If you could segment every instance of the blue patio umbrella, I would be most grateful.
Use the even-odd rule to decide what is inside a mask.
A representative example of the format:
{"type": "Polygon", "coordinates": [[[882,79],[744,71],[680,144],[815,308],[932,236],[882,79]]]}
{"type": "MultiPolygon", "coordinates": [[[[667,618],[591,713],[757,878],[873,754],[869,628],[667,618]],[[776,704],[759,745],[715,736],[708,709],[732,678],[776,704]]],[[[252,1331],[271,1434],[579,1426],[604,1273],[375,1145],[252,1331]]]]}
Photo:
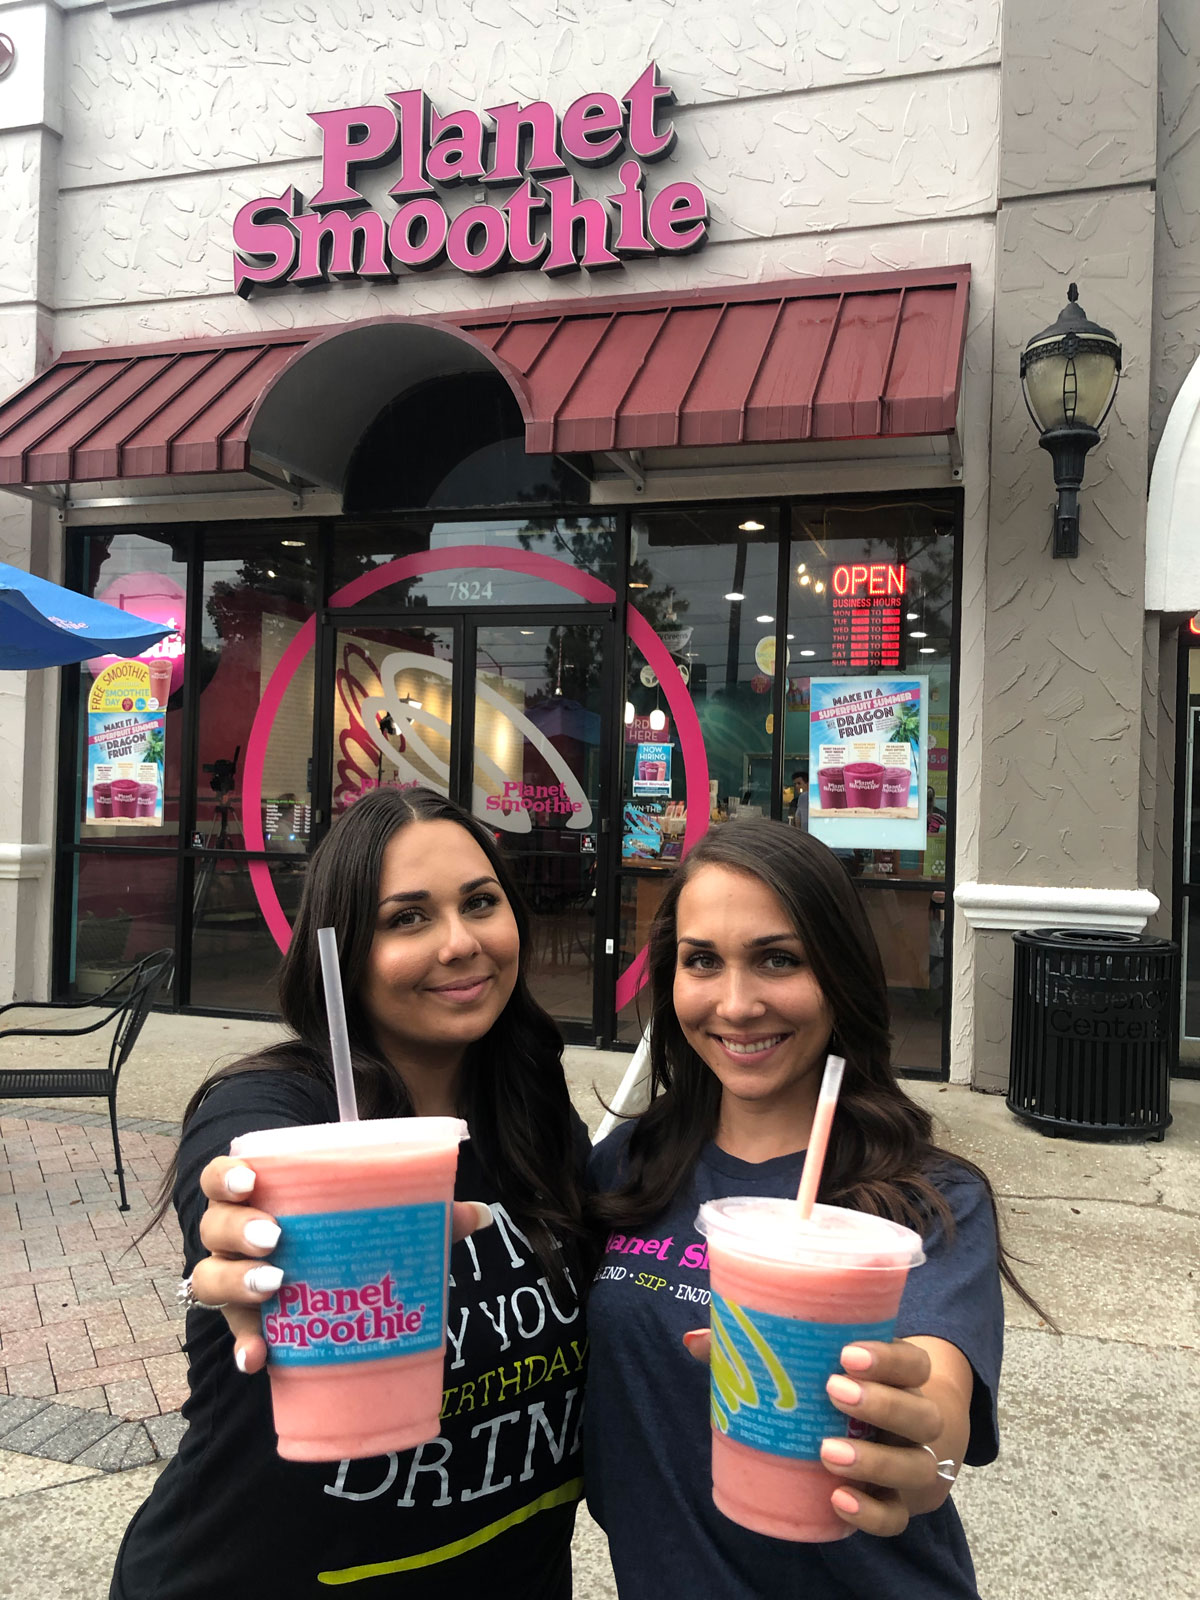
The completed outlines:
{"type": "Polygon", "coordinates": [[[136,656],[174,631],[0,562],[0,670],[30,670],[74,663],[103,655],[136,656]]]}

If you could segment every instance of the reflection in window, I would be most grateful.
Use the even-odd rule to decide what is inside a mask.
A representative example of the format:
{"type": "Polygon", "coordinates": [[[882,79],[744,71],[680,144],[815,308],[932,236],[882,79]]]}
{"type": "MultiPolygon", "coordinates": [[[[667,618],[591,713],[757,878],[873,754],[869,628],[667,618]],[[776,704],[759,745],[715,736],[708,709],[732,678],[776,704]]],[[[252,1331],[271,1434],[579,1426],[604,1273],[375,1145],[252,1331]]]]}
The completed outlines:
{"type": "Polygon", "coordinates": [[[153,847],[178,837],[183,723],[183,686],[188,657],[185,638],[187,569],[185,551],[169,534],[96,533],[87,535],[84,562],[84,591],[102,602],[177,630],[139,657],[150,671],[151,694],[165,696],[165,715],[162,728],[148,728],[143,748],[121,748],[122,759],[104,762],[103,751],[89,742],[87,698],[97,673],[118,658],[108,655],[80,667],[78,839],[135,847],[153,847]],[[113,815],[112,782],[129,785],[144,778],[143,765],[159,766],[162,806],[154,823],[127,827],[113,815]],[[95,782],[100,781],[100,798],[97,804],[95,782]]]}
{"type": "Polygon", "coordinates": [[[403,556],[446,553],[467,547],[496,552],[501,565],[490,565],[488,556],[471,556],[395,581],[366,595],[352,593],[350,603],[393,610],[436,608],[469,609],[506,605],[527,606],[575,604],[581,600],[575,576],[582,572],[611,587],[616,578],[618,519],[608,515],[555,516],[537,513],[521,518],[484,517],[463,521],[347,522],[338,526],[334,545],[332,591],[338,595],[351,583],[403,556]],[[544,564],[547,559],[563,568],[562,575],[544,564]],[[544,559],[524,562],[525,555],[544,559]]]}
{"type": "Polygon", "coordinates": [[[101,993],[132,965],[155,950],[175,947],[176,857],[120,851],[77,854],[70,867],[74,874],[74,912],[69,962],[71,992],[80,996],[101,993]]]}
{"type": "MultiPolygon", "coordinates": [[[[191,983],[190,1001],[194,1006],[273,1013],[278,1007],[276,984],[281,953],[265,923],[246,861],[212,854],[196,859],[193,902],[191,983]]],[[[270,869],[275,892],[290,923],[295,921],[307,866],[305,860],[272,862],[270,869]]]]}
{"type": "MultiPolygon", "coordinates": [[[[775,667],[776,627],[777,518],[774,511],[733,507],[715,511],[681,510],[637,516],[633,520],[629,599],[663,641],[698,713],[708,759],[711,795],[699,799],[715,823],[740,814],[770,813],[771,694],[775,667]]],[[[627,652],[623,778],[622,862],[642,868],[668,867],[678,859],[687,819],[681,748],[663,689],[653,670],[631,646],[627,652]]]]}
{"type": "MultiPolygon", "coordinates": [[[[204,549],[196,813],[197,842],[210,849],[246,849],[241,800],[247,747],[253,722],[272,676],[316,605],[316,531],[313,523],[283,522],[275,524],[218,524],[206,531],[204,549]]],[[[311,839],[311,771],[314,666],[312,652],[306,653],[271,724],[262,777],[263,829],[268,850],[305,852],[311,839]]]]}

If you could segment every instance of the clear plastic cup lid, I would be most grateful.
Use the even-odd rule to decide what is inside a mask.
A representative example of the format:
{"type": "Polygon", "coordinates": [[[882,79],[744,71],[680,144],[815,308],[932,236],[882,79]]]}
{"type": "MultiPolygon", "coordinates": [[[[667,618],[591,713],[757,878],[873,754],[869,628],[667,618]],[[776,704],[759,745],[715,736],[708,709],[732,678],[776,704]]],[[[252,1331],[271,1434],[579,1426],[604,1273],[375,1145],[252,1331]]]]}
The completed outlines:
{"type": "Polygon", "coordinates": [[[231,1141],[230,1154],[237,1157],[248,1157],[301,1154],[325,1151],[400,1146],[414,1151],[455,1145],[469,1138],[468,1124],[461,1119],[448,1117],[409,1117],[286,1127],[249,1132],[231,1141]]]}
{"type": "Polygon", "coordinates": [[[757,1197],[732,1197],[702,1204],[695,1225],[711,1244],[736,1253],[785,1264],[890,1269],[916,1267],[925,1261],[921,1237],[916,1232],[890,1220],[845,1208],[815,1204],[810,1220],[801,1222],[796,1199],[757,1197]]]}

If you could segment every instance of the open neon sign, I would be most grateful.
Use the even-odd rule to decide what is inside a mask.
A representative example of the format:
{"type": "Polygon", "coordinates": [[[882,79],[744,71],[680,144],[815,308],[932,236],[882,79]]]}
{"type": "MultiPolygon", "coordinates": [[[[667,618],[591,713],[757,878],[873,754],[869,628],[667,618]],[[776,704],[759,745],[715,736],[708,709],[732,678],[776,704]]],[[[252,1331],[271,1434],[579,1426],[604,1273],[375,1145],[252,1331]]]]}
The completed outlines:
{"type": "Polygon", "coordinates": [[[886,563],[840,565],[833,569],[831,584],[834,594],[839,597],[902,597],[906,591],[906,565],[886,563]]]}
{"type": "Polygon", "coordinates": [[[560,117],[545,100],[439,114],[422,90],[388,93],[389,104],[309,113],[323,134],[321,186],[308,204],[296,188],[243,205],[234,221],[234,288],[245,298],[258,284],[311,284],[336,279],[393,280],[405,271],[425,271],[446,261],[461,272],[482,276],[508,266],[535,267],[547,274],[612,267],[627,259],[695,250],[706,241],[709,221],[706,197],[696,184],[679,180],[645,196],[645,166],[667,158],[676,143],[674,126],[659,117],[676,99],[652,62],[623,96],[593,92],[576,99],[560,117]],[[388,192],[398,209],[387,220],[354,184],[359,170],[398,165],[398,175],[388,192]],[[475,203],[450,218],[434,190],[465,184],[501,188],[516,186],[500,204],[475,203]],[[579,196],[565,158],[587,168],[609,165],[622,158],[615,191],[603,199],[579,196]]]}

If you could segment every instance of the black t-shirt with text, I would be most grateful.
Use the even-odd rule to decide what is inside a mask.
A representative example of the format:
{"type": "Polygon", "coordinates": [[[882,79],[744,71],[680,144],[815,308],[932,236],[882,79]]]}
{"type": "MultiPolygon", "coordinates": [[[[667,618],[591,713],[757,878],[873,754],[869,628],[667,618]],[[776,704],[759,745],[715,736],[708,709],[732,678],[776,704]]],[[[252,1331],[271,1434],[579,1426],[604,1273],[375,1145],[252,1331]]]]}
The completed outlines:
{"type": "MultiPolygon", "coordinates": [[[[830,1544],[798,1544],[747,1531],[724,1516],[712,1502],[709,1373],[683,1347],[682,1334],[710,1324],[706,1242],[694,1225],[701,1203],[734,1195],[795,1196],[804,1162],[803,1152],[758,1163],[740,1161],[711,1142],[665,1214],[630,1234],[611,1234],[587,1300],[591,1353],[585,1456],[588,1507],[608,1535],[620,1600],[944,1600],[978,1600],[971,1559],[957,1512],[949,1499],[933,1513],[912,1518],[904,1534],[890,1539],[859,1533],[830,1544]]],[[[909,1273],[894,1337],[937,1336],[964,1352],[975,1374],[966,1462],[983,1466],[997,1453],[996,1397],[1001,1359],[1003,1316],[993,1212],[984,1185],[958,1165],[949,1163],[929,1175],[948,1202],[957,1228],[952,1242],[938,1225],[924,1235],[926,1263],[909,1273]]],[[[625,1124],[595,1148],[589,1170],[594,1189],[618,1187],[632,1124],[625,1124]]]]}
{"type": "MultiPolygon", "coordinates": [[[[315,1466],[282,1461],[276,1453],[267,1374],[241,1376],[234,1367],[231,1336],[219,1312],[193,1310],[187,1322],[190,1396],[183,1409],[189,1424],[179,1450],[130,1526],[118,1558],[110,1600],[262,1600],[265,1595],[300,1600],[344,1590],[371,1600],[446,1600],[483,1593],[501,1600],[570,1600],[570,1543],[581,1483],[581,1434],[586,1335],[575,1287],[555,1283],[493,1191],[467,1141],[460,1149],[456,1197],[490,1203],[495,1225],[452,1247],[442,1424],[439,1438],[410,1452],[315,1466]]],[[[203,1253],[198,1230],[205,1203],[197,1184],[201,1168],[237,1135],[255,1129],[336,1121],[333,1093],[291,1071],[253,1071],[222,1080],[210,1091],[183,1136],[177,1192],[188,1272],[203,1253]]],[[[581,1164],[586,1155],[586,1133],[579,1122],[577,1136],[581,1164]]]]}

